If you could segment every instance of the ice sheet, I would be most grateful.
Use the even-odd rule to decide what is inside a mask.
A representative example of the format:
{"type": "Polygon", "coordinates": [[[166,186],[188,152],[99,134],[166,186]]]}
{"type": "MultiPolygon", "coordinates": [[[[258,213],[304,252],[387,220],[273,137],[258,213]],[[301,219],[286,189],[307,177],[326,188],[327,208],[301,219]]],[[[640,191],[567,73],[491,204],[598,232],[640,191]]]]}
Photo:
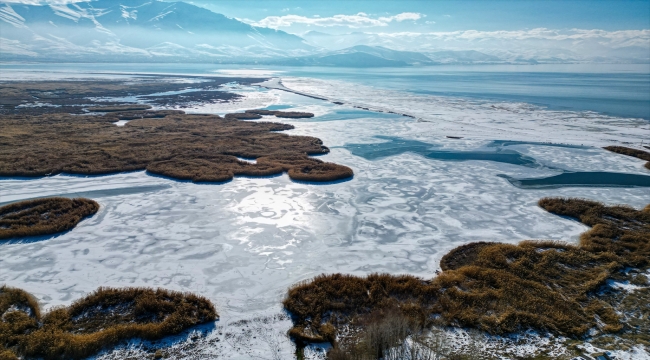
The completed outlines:
{"type": "MultiPolygon", "coordinates": [[[[317,136],[333,151],[319,158],[352,167],[356,175],[350,181],[321,185],[292,182],[287,175],[262,178],[239,177],[222,185],[203,185],[157,177],[139,171],[107,176],[78,176],[60,175],[35,179],[0,178],[0,203],[50,195],[89,196],[102,204],[99,212],[66,234],[0,243],[0,283],[23,288],[36,296],[45,308],[69,303],[100,286],[148,286],[195,292],[210,298],[217,307],[224,333],[246,329],[241,321],[282,316],[281,302],[289,286],[319,274],[336,272],[364,275],[372,272],[407,273],[432,278],[442,256],[452,248],[471,241],[497,241],[513,243],[526,239],[546,239],[574,241],[588,228],[578,222],[551,215],[535,205],[544,196],[584,197],[612,204],[623,203],[638,207],[648,204],[648,189],[602,188],[577,188],[526,190],[517,188],[496,175],[503,174],[519,178],[554,175],[549,169],[482,161],[450,162],[431,159],[409,152],[372,160],[352,155],[343,145],[382,142],[374,136],[387,135],[433,143],[449,149],[476,149],[498,139],[573,142],[580,133],[585,136],[577,143],[600,144],[603,137],[634,139],[648,132],[634,120],[616,120],[614,125],[602,123],[603,132],[589,133],[567,125],[563,120],[572,116],[551,117],[558,113],[512,105],[518,113],[455,100],[434,100],[430,105],[411,95],[395,99],[349,90],[345,96],[365,104],[378,102],[396,112],[404,108],[432,121],[442,113],[451,120],[444,122],[418,122],[405,116],[374,116],[334,119],[333,113],[351,108],[280,91],[249,91],[257,106],[246,102],[246,108],[286,104],[298,111],[311,111],[328,121],[273,119],[295,125],[295,129],[286,133],[317,136]],[[443,137],[476,120],[478,126],[461,132],[471,138],[458,140],[443,137]],[[546,126],[558,126],[562,131],[545,131],[549,139],[532,135],[546,126]],[[518,121],[519,116],[541,121],[541,126],[530,120],[518,121]]],[[[640,173],[644,171],[641,161],[593,148],[562,148],[531,144],[508,146],[540,162],[570,169],[640,173]]],[[[281,358],[292,357],[293,347],[284,334],[291,324],[286,318],[275,321],[255,323],[256,331],[274,334],[281,358]]],[[[250,358],[253,351],[263,355],[270,345],[260,337],[221,346],[225,358],[250,358]]],[[[291,79],[291,84],[327,94],[327,87],[316,88],[313,80],[291,79]]],[[[587,127],[604,120],[603,116],[574,119],[570,123],[585,121],[587,127]]]]}

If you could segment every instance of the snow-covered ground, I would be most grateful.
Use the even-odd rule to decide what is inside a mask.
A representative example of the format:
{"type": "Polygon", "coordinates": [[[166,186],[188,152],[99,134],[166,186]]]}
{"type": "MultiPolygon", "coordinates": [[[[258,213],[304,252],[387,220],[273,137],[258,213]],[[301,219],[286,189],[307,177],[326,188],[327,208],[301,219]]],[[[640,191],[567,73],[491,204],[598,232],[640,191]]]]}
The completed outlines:
{"type": "MultiPolygon", "coordinates": [[[[239,89],[247,98],[236,104],[215,104],[189,111],[222,113],[238,109],[283,105],[318,114],[312,120],[264,119],[294,124],[296,128],[287,133],[316,136],[333,150],[320,159],[346,165],[355,171],[353,180],[321,185],[292,182],[287,175],[262,178],[238,177],[225,184],[196,184],[133,172],[107,176],[80,176],[60,175],[36,179],[0,178],[0,204],[47,195],[86,196],[101,203],[101,210],[69,232],[55,236],[0,243],[0,283],[22,288],[36,296],[45,308],[66,304],[101,286],[145,286],[195,292],[213,300],[221,317],[214,330],[204,341],[203,348],[227,358],[291,358],[295,349],[285,334],[291,325],[280,304],[289,286],[319,274],[336,272],[363,275],[373,272],[406,273],[432,278],[444,253],[461,244],[481,240],[514,243],[527,239],[575,240],[587,227],[577,222],[549,214],[535,205],[544,196],[570,196],[641,207],[649,203],[649,188],[565,188],[546,190],[522,190],[497,175],[503,174],[519,178],[552,175],[554,170],[483,161],[452,162],[436,161],[410,152],[370,161],[353,155],[342,146],[353,143],[385,142],[374,136],[385,135],[413,139],[457,150],[475,149],[498,139],[553,142],[603,146],[618,142],[639,142],[650,137],[649,123],[645,120],[612,118],[597,114],[550,111],[523,104],[485,104],[457,99],[418,96],[313,79],[281,79],[285,87],[351,104],[410,114],[422,120],[363,111],[350,118],[335,114],[356,109],[279,90],[239,89]],[[464,136],[464,140],[446,139],[446,135],[464,136]]],[[[642,161],[593,147],[577,149],[524,144],[510,147],[546,166],[577,171],[610,171],[647,174],[642,161]]]]}

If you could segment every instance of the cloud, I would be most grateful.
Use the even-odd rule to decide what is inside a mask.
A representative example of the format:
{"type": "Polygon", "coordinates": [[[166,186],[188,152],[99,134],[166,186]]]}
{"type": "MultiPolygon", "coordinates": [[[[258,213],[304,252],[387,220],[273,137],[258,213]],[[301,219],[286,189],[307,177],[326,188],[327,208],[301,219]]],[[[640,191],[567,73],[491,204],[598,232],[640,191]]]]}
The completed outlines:
{"type": "Polygon", "coordinates": [[[375,27],[387,26],[390,22],[414,21],[423,18],[425,15],[418,13],[406,12],[391,16],[378,17],[374,18],[363,12],[360,12],[354,15],[345,15],[341,14],[328,17],[320,17],[318,16],[308,17],[296,15],[272,16],[267,17],[253,24],[256,26],[274,28],[289,27],[295,24],[299,24],[326,27],[343,26],[352,28],[375,27]]]}
{"type": "MultiPolygon", "coordinates": [[[[486,31],[470,30],[446,32],[370,32],[350,34],[350,43],[369,45],[379,45],[399,50],[438,51],[439,50],[520,51],[534,52],[538,54],[552,50],[558,53],[562,51],[575,57],[606,56],[614,51],[618,51],[616,56],[625,57],[630,55],[616,49],[629,49],[633,47],[646,54],[646,60],[650,54],[650,29],[609,31],[598,29],[558,29],[537,28],[533,29],[506,31],[486,31]]],[[[343,36],[338,35],[340,42],[343,36]]]]}
{"type": "Polygon", "coordinates": [[[479,42],[489,40],[537,40],[562,41],[576,41],[597,40],[603,42],[608,42],[612,45],[622,45],[626,42],[633,41],[646,44],[650,43],[650,29],[636,30],[628,30],[610,31],[595,29],[580,29],[558,30],[543,28],[536,28],[535,29],[508,31],[503,30],[497,31],[487,31],[469,30],[449,32],[408,32],[378,33],[381,37],[402,38],[424,38],[441,40],[445,41],[456,40],[460,40],[474,42],[479,42]]]}
{"type": "Polygon", "coordinates": [[[93,1],[91,0],[2,0],[2,2],[7,3],[17,4],[36,5],[58,5],[75,3],[93,1]]]}

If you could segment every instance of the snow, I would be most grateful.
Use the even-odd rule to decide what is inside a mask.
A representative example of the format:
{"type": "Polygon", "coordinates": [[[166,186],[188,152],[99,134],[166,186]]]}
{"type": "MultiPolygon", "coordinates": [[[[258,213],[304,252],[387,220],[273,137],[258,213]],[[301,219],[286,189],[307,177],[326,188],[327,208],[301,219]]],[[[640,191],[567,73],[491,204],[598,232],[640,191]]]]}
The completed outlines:
{"type": "Polygon", "coordinates": [[[392,111],[413,116],[420,121],[410,125],[412,135],[423,134],[434,134],[460,136],[481,139],[492,139],[558,142],[598,146],[611,145],[615,143],[628,143],[637,144],[650,137],[650,124],[646,119],[618,118],[592,112],[559,111],[543,109],[526,103],[484,102],[450,97],[432,96],[424,96],[401,92],[386,90],[340,81],[303,78],[283,77],[279,85],[304,94],[314,94],[335,101],[342,101],[348,104],[370,108],[374,110],[392,111]]]}
{"type": "MultiPolygon", "coordinates": [[[[292,325],[280,306],[288,287],[322,273],[345,273],[363,275],[373,272],[407,273],[429,278],[439,269],[439,259],[452,248],[473,241],[495,241],[514,243],[530,238],[575,241],[588,228],[578,222],[548,214],[535,204],[544,196],[583,197],[611,204],[625,203],[640,208],[648,203],[648,189],[628,188],[568,188],[548,190],[522,190],[496,175],[523,177],[550,175],[553,170],[482,161],[452,162],[432,160],[410,152],[370,161],[353,155],[342,146],[352,143],[385,142],[374,136],[385,135],[414,139],[452,149],[476,149],[496,139],[560,142],[601,146],[606,141],[632,141],[649,135],[647,126],[634,119],[616,119],[595,114],[550,111],[521,104],[498,104],[498,108],[471,101],[400,94],[330,81],[294,78],[281,80],[289,88],[342,101],[349,105],[341,106],[283,91],[233,86],[245,99],[232,103],[197,106],[189,111],[221,113],[273,105],[289,105],[296,111],[311,111],[330,120],[272,118],[296,126],[288,134],[317,136],[333,151],[318,158],[352,167],[356,176],[348,181],[321,185],[292,182],[287,175],[257,178],[239,177],[222,185],[198,184],[153,176],[141,171],[105,176],[59,175],[35,179],[0,178],[0,204],[42,196],[87,196],[101,203],[99,212],[62,235],[1,242],[0,282],[32,292],[46,309],[66,304],[102,286],[145,286],[195,292],[213,300],[221,317],[206,337],[197,339],[199,351],[230,358],[290,358],[295,350],[285,333],[292,325]],[[354,110],[351,105],[362,105],[416,116],[425,122],[398,115],[387,117],[368,112],[366,117],[334,119],[341,109],[354,110]],[[445,139],[445,135],[462,135],[462,140],[445,139]],[[249,330],[257,336],[241,336],[249,330]]],[[[642,162],[593,147],[576,149],[524,144],[511,146],[542,164],[574,170],[604,170],[643,174],[642,162]]],[[[117,358],[144,351],[136,344],[102,356],[117,358]]],[[[180,338],[169,343],[182,352],[188,339],[180,338]]]]}

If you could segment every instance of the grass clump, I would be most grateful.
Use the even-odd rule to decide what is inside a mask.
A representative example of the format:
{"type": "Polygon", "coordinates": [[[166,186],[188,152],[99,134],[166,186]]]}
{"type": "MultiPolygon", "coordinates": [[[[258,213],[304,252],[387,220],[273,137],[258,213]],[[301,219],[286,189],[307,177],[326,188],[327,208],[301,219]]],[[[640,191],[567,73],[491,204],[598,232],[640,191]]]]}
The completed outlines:
{"type": "Polygon", "coordinates": [[[40,310],[37,301],[32,296],[23,290],[4,286],[0,287],[0,360],[19,359],[11,349],[17,346],[24,335],[38,328],[38,321],[40,318],[40,310]]]}
{"type": "MultiPolygon", "coordinates": [[[[226,83],[235,82],[242,85],[247,85],[266,79],[224,77],[220,78],[212,77],[197,83],[170,81],[164,77],[152,76],[144,76],[135,81],[128,79],[61,81],[0,81],[0,114],[23,114],[37,115],[49,113],[68,113],[83,114],[86,109],[95,107],[104,109],[90,111],[107,111],[105,107],[116,107],[116,111],[126,105],[122,102],[108,101],[100,101],[109,98],[131,97],[135,96],[152,104],[167,107],[185,107],[198,102],[203,103],[212,103],[226,101],[231,101],[241,96],[218,89],[226,83]],[[184,91],[174,95],[163,95],[159,93],[184,91]],[[194,89],[198,86],[202,90],[187,92],[182,90],[194,89]],[[55,105],[53,106],[28,106],[42,104],[55,105]]],[[[146,105],[138,104],[126,104],[134,110],[133,106],[141,107],[146,105]]]]}
{"type": "Polygon", "coordinates": [[[99,204],[95,201],[83,198],[72,199],[64,198],[44,198],[19,202],[0,207],[0,239],[53,234],[69,230],[76,226],[81,220],[88,216],[95,214],[99,208],[99,204]]]}
{"type": "Polygon", "coordinates": [[[533,329],[571,337],[581,337],[592,329],[604,334],[624,330],[623,320],[611,304],[599,298],[597,294],[606,281],[626,267],[647,268],[650,256],[650,205],[643,211],[624,206],[608,206],[595,202],[579,199],[547,198],[539,201],[541,207],[555,214],[574,217],[593,228],[582,235],[578,246],[552,241],[525,241],[515,245],[483,242],[465,245],[451,251],[441,260],[442,274],[430,280],[408,275],[371,274],[365,277],[338,274],[318,276],[309,282],[298,284],[289,289],[283,306],[293,314],[294,325],[289,333],[299,345],[311,342],[335,342],[339,329],[355,323],[363,323],[371,314],[395,308],[412,323],[426,328],[435,325],[469,327],[495,334],[504,334],[529,329],[533,329]]]}
{"type": "Polygon", "coordinates": [[[149,105],[137,104],[128,104],[126,105],[104,106],[98,106],[88,107],[87,110],[93,112],[114,112],[131,111],[148,110],[153,107],[149,105]]]}
{"type": "Polygon", "coordinates": [[[650,152],[621,146],[608,146],[603,149],[620,154],[635,157],[639,159],[647,161],[647,162],[644,166],[650,170],[650,152]]]}
{"type": "Polygon", "coordinates": [[[246,113],[249,113],[261,115],[273,115],[279,118],[309,118],[314,117],[314,113],[304,112],[289,112],[283,111],[263,110],[247,110],[246,113]]]}
{"type": "Polygon", "coordinates": [[[2,316],[0,324],[0,351],[15,356],[34,357],[48,359],[82,359],[131,338],[154,340],[179,333],[193,326],[215,320],[218,317],[213,305],[206,299],[196,295],[160,289],[134,288],[113,289],[101,288],[67,307],[55,308],[41,317],[36,303],[30,295],[21,290],[4,287],[0,288],[0,312],[2,316]]]}
{"type": "Polygon", "coordinates": [[[352,328],[360,329],[360,331],[352,331],[349,336],[343,337],[337,345],[327,353],[327,360],[372,360],[376,359],[391,360],[475,360],[496,358],[494,354],[488,355],[485,349],[481,348],[481,334],[475,331],[468,332],[466,341],[461,344],[448,338],[444,332],[439,329],[428,330],[414,323],[397,309],[384,309],[375,312],[362,319],[361,323],[353,324],[352,328]]]}
{"type": "Polygon", "coordinates": [[[261,119],[263,115],[272,115],[279,118],[310,118],[314,116],[314,113],[302,112],[291,112],[268,110],[247,110],[243,113],[234,113],[226,114],[225,117],[226,119],[235,120],[250,120],[261,119]]]}
{"type": "Polygon", "coordinates": [[[349,178],[353,176],[353,171],[348,167],[332,163],[325,162],[299,154],[294,154],[286,152],[278,152],[278,153],[256,159],[258,166],[276,166],[282,168],[283,171],[287,171],[291,179],[303,181],[332,181],[349,178]]]}
{"type": "Polygon", "coordinates": [[[293,125],[267,122],[252,122],[240,121],[228,116],[224,118],[214,115],[191,115],[178,111],[147,111],[111,112],[105,115],[74,116],[67,114],[58,114],[38,116],[13,115],[0,117],[0,176],[42,176],[60,173],[85,174],[107,174],[127,171],[146,170],[152,173],[179,179],[201,182],[227,181],[238,175],[265,176],[288,172],[292,179],[307,181],[330,181],[352,177],[352,169],[341,165],[326,163],[308,156],[330,152],[320,139],[306,136],[291,136],[276,132],[291,129],[293,125]],[[240,160],[236,157],[253,158],[264,158],[254,164],[240,160]],[[124,126],[118,127],[111,123],[120,120],[131,120],[124,126]]]}

